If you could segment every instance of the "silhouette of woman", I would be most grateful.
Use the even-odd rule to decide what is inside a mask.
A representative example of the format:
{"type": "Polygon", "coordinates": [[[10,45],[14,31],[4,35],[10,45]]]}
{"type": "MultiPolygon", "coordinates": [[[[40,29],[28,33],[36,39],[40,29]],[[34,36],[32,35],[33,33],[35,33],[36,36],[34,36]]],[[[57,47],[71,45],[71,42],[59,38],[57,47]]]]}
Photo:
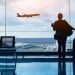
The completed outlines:
{"type": "Polygon", "coordinates": [[[62,75],[66,75],[66,71],[65,73],[66,69],[65,62],[64,58],[65,59],[66,45],[66,41],[68,36],[72,35],[73,31],[72,33],[72,30],[75,30],[75,28],[74,28],[68,24],[69,23],[65,20],[63,20],[63,14],[62,13],[58,13],[58,20],[53,23],[52,23],[51,27],[52,26],[54,31],[56,32],[54,36],[54,40],[55,38],[58,42],[58,46],[59,60],[59,67],[57,68],[59,68],[58,72],[59,70],[59,75],[62,73],[62,75]],[[61,59],[60,59],[62,56],[60,55],[63,55],[63,65],[62,67],[61,63],[61,59]]]}
{"type": "Polygon", "coordinates": [[[53,30],[57,32],[55,33],[54,37],[58,42],[58,52],[65,52],[66,46],[66,41],[68,36],[72,35],[72,30],[75,30],[75,28],[74,28],[68,24],[69,23],[65,20],[62,20],[63,16],[62,12],[61,14],[60,12],[58,15],[58,20],[53,23],[52,24],[53,30]]]}

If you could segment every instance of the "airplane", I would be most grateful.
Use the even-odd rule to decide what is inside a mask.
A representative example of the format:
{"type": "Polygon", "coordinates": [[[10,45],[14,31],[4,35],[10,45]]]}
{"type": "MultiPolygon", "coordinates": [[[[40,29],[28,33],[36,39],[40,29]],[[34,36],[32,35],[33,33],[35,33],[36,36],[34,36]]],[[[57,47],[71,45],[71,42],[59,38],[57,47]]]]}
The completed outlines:
{"type": "Polygon", "coordinates": [[[17,12],[17,17],[27,17],[27,18],[35,16],[39,16],[41,14],[25,14],[21,15],[18,13],[17,12]]]}

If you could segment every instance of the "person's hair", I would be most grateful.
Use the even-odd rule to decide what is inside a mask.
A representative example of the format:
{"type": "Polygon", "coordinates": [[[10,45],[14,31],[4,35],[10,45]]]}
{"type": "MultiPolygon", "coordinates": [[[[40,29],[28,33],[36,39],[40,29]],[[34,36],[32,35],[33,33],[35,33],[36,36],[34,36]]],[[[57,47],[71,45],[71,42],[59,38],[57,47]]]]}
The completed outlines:
{"type": "Polygon", "coordinates": [[[58,19],[62,20],[61,19],[63,18],[63,14],[62,13],[58,13],[58,19]]]}

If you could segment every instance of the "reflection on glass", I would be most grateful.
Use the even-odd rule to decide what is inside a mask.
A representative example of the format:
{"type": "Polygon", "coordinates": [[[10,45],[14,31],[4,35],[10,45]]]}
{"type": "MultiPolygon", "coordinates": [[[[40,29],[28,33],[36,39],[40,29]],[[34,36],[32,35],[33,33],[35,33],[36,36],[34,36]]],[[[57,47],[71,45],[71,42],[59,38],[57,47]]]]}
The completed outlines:
{"type": "MultiPolygon", "coordinates": [[[[23,75],[25,74],[28,75],[39,75],[37,74],[42,75],[58,75],[58,63],[44,63],[38,62],[40,63],[19,63],[17,64],[17,68],[16,69],[17,75],[21,75],[19,74],[23,75]]],[[[66,75],[73,75],[72,64],[73,63],[66,63],[66,75]]]]}
{"type": "Polygon", "coordinates": [[[44,63],[38,62],[40,63],[20,63],[22,64],[18,63],[17,66],[17,70],[16,68],[17,75],[26,75],[24,74],[29,75],[57,75],[58,74],[58,70],[57,63],[44,63]]]}

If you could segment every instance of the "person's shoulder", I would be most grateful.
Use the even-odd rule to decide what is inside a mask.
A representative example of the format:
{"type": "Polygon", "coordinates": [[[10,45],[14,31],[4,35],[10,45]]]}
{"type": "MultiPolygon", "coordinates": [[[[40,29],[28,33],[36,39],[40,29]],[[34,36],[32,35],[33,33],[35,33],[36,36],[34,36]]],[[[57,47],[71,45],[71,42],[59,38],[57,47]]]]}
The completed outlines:
{"type": "Polygon", "coordinates": [[[53,23],[56,23],[60,21],[57,20],[53,23]]]}
{"type": "Polygon", "coordinates": [[[67,21],[66,20],[62,20],[62,21],[67,23],[67,21]]]}
{"type": "Polygon", "coordinates": [[[66,25],[68,25],[68,22],[66,20],[62,20],[62,24],[63,23],[66,25]]]}

